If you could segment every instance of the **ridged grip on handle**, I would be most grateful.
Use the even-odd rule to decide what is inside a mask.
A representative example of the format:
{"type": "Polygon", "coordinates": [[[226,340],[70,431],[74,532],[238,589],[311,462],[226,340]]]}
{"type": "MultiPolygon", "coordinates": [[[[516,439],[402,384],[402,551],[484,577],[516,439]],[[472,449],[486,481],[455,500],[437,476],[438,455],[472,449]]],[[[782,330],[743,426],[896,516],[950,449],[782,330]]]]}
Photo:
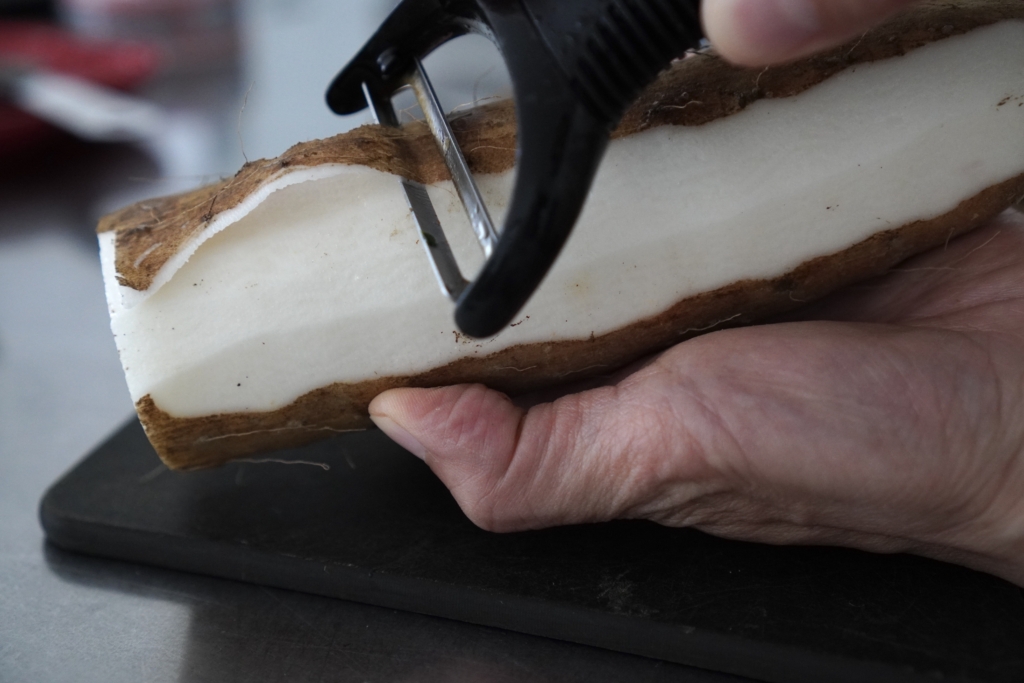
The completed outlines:
{"type": "Polygon", "coordinates": [[[699,14],[700,0],[522,0],[523,5],[573,88],[598,116],[615,124],[648,84],[676,58],[699,44],[702,36],[699,14]]]}

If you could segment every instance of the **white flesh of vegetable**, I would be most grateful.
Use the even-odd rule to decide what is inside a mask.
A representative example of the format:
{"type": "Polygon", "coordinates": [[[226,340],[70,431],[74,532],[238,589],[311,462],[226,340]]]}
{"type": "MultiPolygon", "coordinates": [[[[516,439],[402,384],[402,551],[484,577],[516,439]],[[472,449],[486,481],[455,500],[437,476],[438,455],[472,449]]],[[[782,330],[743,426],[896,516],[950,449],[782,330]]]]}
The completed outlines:
{"type": "MultiPolygon", "coordinates": [[[[610,147],[582,217],[557,264],[520,317],[524,322],[485,342],[457,338],[450,303],[439,293],[396,177],[366,167],[338,165],[297,170],[275,180],[209,228],[162,271],[149,291],[140,294],[116,284],[113,233],[100,234],[101,252],[114,331],[133,401],[150,394],[157,406],[176,418],[227,412],[276,410],[321,385],[417,373],[461,358],[531,342],[588,338],[662,312],[679,300],[744,279],[778,277],[812,258],[840,251],[880,231],[944,213],[986,188],[1024,172],[1024,43],[1024,22],[1006,22],[927,45],[903,57],[853,67],[792,98],[758,101],[741,113],[698,127],[666,126],[615,141],[610,147]]],[[[481,258],[450,182],[431,187],[431,194],[461,264],[479,266],[481,258]]],[[[513,178],[513,172],[478,178],[495,219],[500,224],[513,178]]]]}

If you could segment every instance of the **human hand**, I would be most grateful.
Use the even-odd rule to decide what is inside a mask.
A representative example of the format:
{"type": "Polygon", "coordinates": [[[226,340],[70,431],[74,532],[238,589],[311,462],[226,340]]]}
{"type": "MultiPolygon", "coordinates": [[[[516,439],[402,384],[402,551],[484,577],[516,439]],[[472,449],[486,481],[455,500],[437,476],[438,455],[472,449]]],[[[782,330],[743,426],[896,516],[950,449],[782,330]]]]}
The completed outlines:
{"type": "Polygon", "coordinates": [[[705,31],[710,41],[727,60],[745,66],[764,66],[788,61],[836,46],[862,33],[915,0],[702,0],[702,14],[705,31]]]}
{"type": "Polygon", "coordinates": [[[691,526],[725,537],[783,544],[834,544],[881,552],[911,552],[972,566],[1024,585],[1024,215],[1010,211],[986,227],[910,261],[881,278],[842,291],[780,323],[716,332],[681,343],[611,384],[522,409],[499,393],[480,386],[390,390],[369,406],[374,421],[395,440],[428,463],[476,525],[498,532],[622,518],[646,518],[671,526],[691,526]]]}

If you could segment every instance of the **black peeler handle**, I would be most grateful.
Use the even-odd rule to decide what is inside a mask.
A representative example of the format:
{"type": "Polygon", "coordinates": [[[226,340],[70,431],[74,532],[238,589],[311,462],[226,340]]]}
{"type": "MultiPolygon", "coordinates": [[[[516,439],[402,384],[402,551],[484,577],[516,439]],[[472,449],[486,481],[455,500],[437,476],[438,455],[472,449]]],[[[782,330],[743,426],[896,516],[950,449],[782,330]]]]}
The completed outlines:
{"type": "Polygon", "coordinates": [[[387,98],[408,82],[417,60],[451,38],[471,32],[487,35],[503,54],[512,80],[518,123],[518,173],[511,204],[496,248],[480,272],[457,300],[455,322],[469,336],[488,337],[506,327],[535,291],[559,253],[580,214],[611,133],[635,98],[672,60],[700,43],[699,0],[403,0],[357,57],[339,74],[328,91],[328,105],[340,115],[365,109],[364,84],[374,98],[387,98]]]}

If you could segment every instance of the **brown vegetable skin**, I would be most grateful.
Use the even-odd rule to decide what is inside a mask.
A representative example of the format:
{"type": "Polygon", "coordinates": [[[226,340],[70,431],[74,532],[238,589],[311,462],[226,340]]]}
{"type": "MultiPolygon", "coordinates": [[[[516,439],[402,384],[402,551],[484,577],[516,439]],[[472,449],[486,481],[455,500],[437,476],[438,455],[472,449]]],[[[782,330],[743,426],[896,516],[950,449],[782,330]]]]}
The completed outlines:
{"type": "MultiPolygon", "coordinates": [[[[147,434],[165,463],[176,469],[206,468],[257,452],[302,445],[337,433],[369,427],[367,407],[372,398],[388,388],[433,386],[477,382],[514,394],[606,373],[693,336],[721,328],[749,324],[792,309],[860,279],[876,275],[911,256],[944,243],[979,226],[1024,197],[1024,174],[983,191],[944,215],[882,232],[840,252],[809,261],[775,279],[742,281],[683,300],[658,315],[590,339],[515,346],[483,357],[471,356],[421,374],[320,387],[277,411],[174,418],[163,411],[146,395],[136,405],[147,434]]],[[[899,56],[917,47],[1005,19],[1024,18],[1024,3],[1019,0],[981,0],[974,2],[925,2],[850,44],[822,55],[781,67],[762,70],[739,69],[706,52],[678,63],[652,86],[626,116],[613,137],[623,137],[662,125],[697,126],[739,112],[757,99],[793,96],[855,64],[899,56]]],[[[429,183],[449,177],[424,125],[412,124],[397,132],[368,126],[334,138],[297,145],[277,159],[248,163],[234,178],[184,195],[142,202],[104,218],[99,229],[116,231],[116,266],[120,284],[139,290],[148,288],[160,267],[219,213],[238,205],[251,192],[289,167],[336,163],[359,164],[429,183]],[[140,259],[157,242],[162,246],[140,259]]],[[[510,169],[515,156],[515,120],[510,104],[502,103],[478,108],[455,119],[452,125],[475,172],[496,173],[510,169]]]]}

